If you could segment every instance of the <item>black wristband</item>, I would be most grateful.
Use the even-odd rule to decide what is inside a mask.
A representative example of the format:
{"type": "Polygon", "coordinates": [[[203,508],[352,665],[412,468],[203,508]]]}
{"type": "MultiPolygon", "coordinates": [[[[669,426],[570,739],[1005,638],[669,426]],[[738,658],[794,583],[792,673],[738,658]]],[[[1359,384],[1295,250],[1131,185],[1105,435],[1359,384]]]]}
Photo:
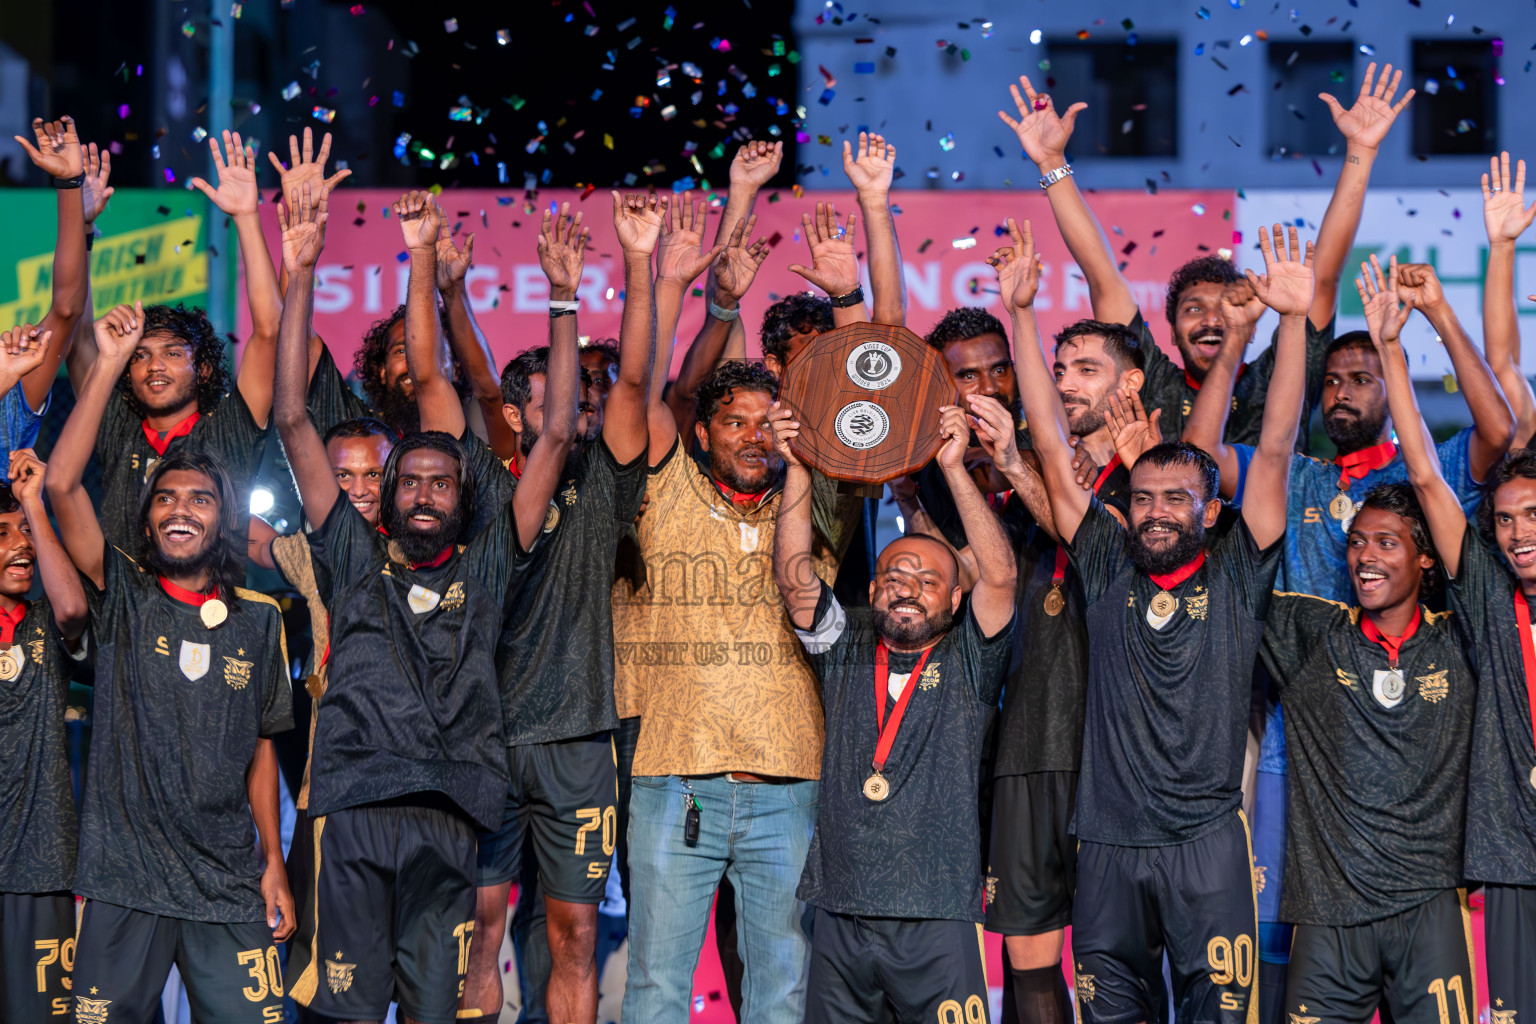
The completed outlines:
{"type": "Polygon", "coordinates": [[[576,308],[559,309],[552,309],[548,312],[551,319],[569,315],[574,316],[577,312],[576,308]]]}
{"type": "Polygon", "coordinates": [[[837,308],[846,308],[863,302],[864,295],[861,284],[845,295],[834,297],[829,297],[830,304],[837,308]]]}
{"type": "Polygon", "coordinates": [[[56,177],[52,178],[53,187],[60,190],[73,189],[78,189],[82,187],[86,177],[84,172],[75,176],[64,178],[60,178],[56,177]]]}

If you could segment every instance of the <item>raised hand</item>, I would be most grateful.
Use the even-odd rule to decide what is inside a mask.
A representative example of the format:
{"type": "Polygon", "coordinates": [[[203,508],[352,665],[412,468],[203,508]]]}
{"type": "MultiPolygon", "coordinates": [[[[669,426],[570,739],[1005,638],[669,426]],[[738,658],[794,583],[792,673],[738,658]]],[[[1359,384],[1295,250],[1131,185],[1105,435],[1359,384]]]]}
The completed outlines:
{"type": "Polygon", "coordinates": [[[732,188],[743,187],[759,189],[766,185],[779,170],[783,152],[782,142],[751,141],[742,146],[733,159],[729,172],[729,180],[732,188]]]}
{"type": "Polygon", "coordinates": [[[424,191],[410,191],[401,196],[391,207],[399,222],[407,249],[413,252],[429,251],[435,253],[439,235],[443,222],[443,215],[431,193],[424,191]]]}
{"type": "Polygon", "coordinates": [[[858,267],[852,240],[857,219],[857,213],[849,213],[844,229],[838,227],[835,203],[817,201],[814,218],[810,213],[802,214],[802,223],[812,259],[812,266],[808,268],[798,264],[792,264],[788,269],[825,291],[830,297],[842,297],[859,287],[858,267]]]}
{"type": "Polygon", "coordinates": [[[1320,93],[1318,97],[1327,104],[1335,124],[1349,145],[1375,150],[1384,138],[1398,114],[1406,107],[1416,93],[1411,87],[1394,106],[1392,101],[1402,80],[1401,68],[1394,75],[1392,65],[1388,64],[1383,68],[1379,79],[1375,79],[1376,63],[1368,64],[1356,102],[1347,110],[1329,93],[1320,93]]]}
{"type": "Polygon", "coordinates": [[[709,267],[726,247],[723,242],[706,253],[701,250],[706,226],[708,206],[706,201],[693,202],[692,191],[687,191],[680,198],[674,194],[666,207],[659,242],[656,248],[657,281],[667,280],[686,287],[709,267]]]}
{"type": "Polygon", "coordinates": [[[1077,114],[1087,108],[1087,103],[1079,102],[1071,105],[1064,115],[1058,115],[1049,94],[1036,93],[1027,76],[1020,76],[1023,94],[1018,86],[1010,85],[1010,91],[1018,113],[1017,120],[1001,109],[998,116],[1015,132],[1027,156],[1044,170],[1064,162],[1065,150],[1074,128],[1077,114]]]}
{"type": "Polygon", "coordinates": [[[1113,437],[1115,450],[1124,465],[1132,467],[1143,452],[1163,442],[1159,424],[1162,409],[1155,409],[1149,417],[1136,390],[1118,389],[1111,393],[1106,421],[1113,437]]]}
{"type": "Polygon", "coordinates": [[[1398,284],[1400,272],[1395,255],[1389,258],[1388,272],[1384,277],[1377,256],[1371,255],[1369,264],[1361,263],[1361,276],[1356,278],[1356,285],[1363,305],[1370,336],[1378,348],[1395,343],[1399,340],[1401,331],[1414,307],[1413,297],[1400,291],[1398,284]]]}
{"type": "Polygon", "coordinates": [[[615,227],[620,243],[626,254],[649,256],[655,249],[667,218],[669,204],[668,195],[627,193],[622,196],[613,190],[613,214],[615,227]]]}
{"type": "Polygon", "coordinates": [[[1257,275],[1250,269],[1244,271],[1248,281],[1258,299],[1281,315],[1305,315],[1309,310],[1314,289],[1313,260],[1313,242],[1307,242],[1303,261],[1296,228],[1283,229],[1281,224],[1277,223],[1272,227],[1273,243],[1270,233],[1261,228],[1259,232],[1260,245],[1265,263],[1265,275],[1257,275]]]}
{"type": "Polygon", "coordinates": [[[1427,314],[1446,303],[1441,284],[1433,267],[1422,262],[1398,265],[1396,276],[1397,292],[1401,299],[1427,314]]]}
{"type": "Polygon", "coordinates": [[[474,233],[469,234],[462,249],[456,246],[453,240],[451,230],[445,222],[440,230],[436,246],[436,285],[440,293],[446,294],[461,285],[473,261],[474,233]]]}
{"type": "Polygon", "coordinates": [[[551,298],[564,301],[574,298],[581,279],[584,262],[584,250],[589,238],[589,232],[582,224],[582,212],[577,212],[573,218],[570,214],[570,202],[561,203],[558,215],[553,215],[547,208],[544,212],[537,247],[540,264],[550,284],[551,298]]]}
{"type": "Polygon", "coordinates": [[[89,225],[98,217],[115,190],[107,184],[111,174],[110,151],[98,149],[97,143],[90,143],[85,150],[85,179],[82,186],[82,198],[85,222],[89,225]]]}
{"type": "Polygon", "coordinates": [[[891,188],[895,166],[896,148],[881,135],[862,131],[859,134],[857,155],[855,156],[851,142],[845,140],[843,146],[843,167],[850,181],[860,195],[886,196],[891,188]]]}
{"type": "Polygon", "coordinates": [[[1259,298],[1251,284],[1244,278],[1226,287],[1219,302],[1225,330],[1229,335],[1233,332],[1247,334],[1262,316],[1267,308],[1263,300],[1259,298]]]}
{"type": "Polygon", "coordinates": [[[281,190],[284,195],[290,195],[294,189],[299,188],[306,182],[310,182],[314,190],[318,191],[322,181],[327,191],[333,189],[352,172],[347,169],[339,170],[328,178],[325,177],[325,165],[329,157],[332,139],[328,131],[323,137],[319,153],[314,154],[312,129],[308,127],[303,129],[302,148],[296,136],[289,136],[290,158],[289,164],[285,167],[274,151],[268,150],[269,160],[280,176],[281,190]]]}
{"type": "Polygon", "coordinates": [[[278,209],[284,266],[291,275],[300,270],[312,269],[317,262],[324,243],[329,191],[322,186],[318,196],[312,195],[312,185],[307,181],[302,187],[291,192],[286,207],[280,205],[278,209]]]}
{"type": "Polygon", "coordinates": [[[941,469],[946,470],[965,470],[965,457],[971,433],[970,425],[965,411],[960,406],[944,405],[939,408],[940,420],[940,435],[946,439],[936,455],[941,469]]]}
{"type": "Polygon", "coordinates": [[[35,145],[20,135],[13,136],[38,168],[55,178],[70,178],[84,173],[84,161],[73,118],[66,115],[56,121],[46,122],[40,118],[34,118],[31,125],[35,136],[35,145]]]}
{"type": "Polygon", "coordinates": [[[1481,181],[1484,199],[1484,213],[1485,225],[1490,242],[1516,240],[1531,224],[1536,215],[1536,201],[1528,209],[1523,206],[1523,192],[1526,174],[1525,161],[1517,161],[1515,176],[1511,177],[1508,152],[1502,152],[1498,158],[1490,157],[1490,172],[1482,176],[1481,181]]]}
{"type": "Polygon", "coordinates": [[[0,380],[7,384],[6,391],[42,363],[53,334],[52,330],[42,331],[30,324],[24,324],[0,334],[0,380]]]}
{"type": "Polygon", "coordinates": [[[1012,415],[995,397],[973,394],[965,396],[969,412],[969,424],[986,455],[998,471],[1002,473],[1022,468],[1022,459],[1017,447],[1017,437],[1012,415]]]}
{"type": "Polygon", "coordinates": [[[141,301],[136,301],[132,307],[122,303],[110,310],[93,324],[94,334],[100,356],[109,360],[119,361],[126,365],[142,338],[144,327],[143,305],[141,301]]]}
{"type": "Polygon", "coordinates": [[[1011,308],[1026,309],[1033,305],[1039,286],[1039,263],[1034,248],[1030,222],[1026,219],[1021,227],[1012,217],[1006,221],[1013,245],[999,248],[986,260],[998,271],[999,293],[1005,305],[1011,308]]]}
{"type": "Polygon", "coordinates": [[[756,215],[751,215],[746,220],[738,222],[714,265],[717,304],[724,308],[733,308],[746,293],[770,251],[765,238],[760,237],[749,245],[744,242],[751,235],[756,223],[756,215]]]}
{"type": "Polygon", "coordinates": [[[38,459],[34,451],[28,448],[16,450],[10,453],[8,476],[12,494],[21,504],[31,504],[34,508],[41,507],[46,465],[38,459]]]}
{"type": "Polygon", "coordinates": [[[215,190],[202,177],[192,177],[188,184],[204,193],[227,216],[255,215],[260,197],[255,175],[256,160],[253,148],[243,145],[239,133],[222,132],[223,148],[222,153],[217,139],[209,138],[209,146],[218,172],[219,186],[215,190]]]}
{"type": "Polygon", "coordinates": [[[775,401],[770,407],[767,419],[770,430],[771,441],[787,467],[801,466],[802,462],[794,452],[791,442],[799,436],[800,423],[794,410],[785,402],[775,401]]]}

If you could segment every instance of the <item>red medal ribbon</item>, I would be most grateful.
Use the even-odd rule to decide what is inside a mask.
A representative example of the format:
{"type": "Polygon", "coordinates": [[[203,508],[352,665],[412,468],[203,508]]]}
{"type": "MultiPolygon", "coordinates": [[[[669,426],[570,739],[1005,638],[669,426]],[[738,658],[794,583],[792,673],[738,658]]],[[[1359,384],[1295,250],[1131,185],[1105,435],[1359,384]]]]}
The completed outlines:
{"type": "MultiPolygon", "coordinates": [[[[1064,580],[1066,570],[1068,563],[1068,555],[1064,546],[1058,544],[1055,555],[1055,563],[1052,580],[1052,587],[1059,587],[1064,580]]],[[[1093,493],[1097,495],[1107,478],[1114,470],[1123,464],[1117,452],[1111,459],[1100,471],[1092,487],[1093,493]]]]}
{"type": "Polygon", "coordinates": [[[439,567],[447,561],[453,552],[453,546],[451,545],[441,551],[439,554],[429,561],[417,563],[407,563],[408,568],[414,571],[419,569],[439,567]]]}
{"type": "Polygon", "coordinates": [[[201,593],[187,589],[175,584],[161,575],[158,579],[163,589],[169,596],[178,601],[194,607],[200,607],[208,601],[218,597],[219,591],[217,585],[209,593],[201,593]]]}
{"type": "Polygon", "coordinates": [[[519,467],[515,456],[506,463],[508,471],[516,479],[520,480],[522,471],[519,467]]]}
{"type": "Polygon", "coordinates": [[[1523,594],[1517,590],[1514,596],[1515,613],[1520,635],[1520,643],[1524,667],[1528,704],[1532,718],[1533,732],[1536,732],[1536,641],[1532,634],[1532,619],[1528,604],[1523,594]]]}
{"type": "Polygon", "coordinates": [[[1384,634],[1368,616],[1362,614],[1361,627],[1366,637],[1384,648],[1388,652],[1390,668],[1397,669],[1399,664],[1399,654],[1401,646],[1415,634],[1421,620],[1421,611],[1416,605],[1413,618],[1405,632],[1400,637],[1394,637],[1384,634]]]}
{"type": "Polygon", "coordinates": [[[175,438],[188,436],[201,417],[199,412],[194,412],[166,432],[163,440],[159,435],[150,425],[147,420],[142,421],[141,425],[148,443],[160,456],[164,456],[170,444],[175,438]]]}
{"type": "Polygon", "coordinates": [[[874,771],[878,773],[882,771],[893,745],[897,732],[913,693],[917,688],[916,679],[920,675],[932,648],[924,650],[909,676],[908,681],[891,714],[889,724],[885,720],[885,707],[889,690],[889,653],[884,641],[877,641],[875,668],[876,706],[878,735],[876,751],[872,762],[874,771]]]}
{"type": "Polygon", "coordinates": [[[1344,455],[1336,456],[1335,463],[1341,470],[1338,485],[1339,491],[1347,491],[1351,481],[1362,479],[1371,472],[1388,464],[1398,453],[1397,447],[1391,440],[1344,455]]]}
{"type": "Polygon", "coordinates": [[[1192,560],[1173,572],[1166,574],[1149,574],[1149,578],[1158,586],[1165,591],[1169,591],[1176,587],[1193,575],[1203,565],[1206,556],[1203,550],[1192,560]]]}
{"type": "Polygon", "coordinates": [[[751,493],[737,492],[716,479],[715,484],[723,496],[729,499],[735,505],[750,505],[760,502],[768,492],[766,488],[757,492],[751,493]]]}
{"type": "Polygon", "coordinates": [[[0,610],[0,644],[9,644],[13,643],[15,629],[23,620],[27,611],[27,605],[26,601],[20,601],[14,608],[9,611],[0,610]]]}

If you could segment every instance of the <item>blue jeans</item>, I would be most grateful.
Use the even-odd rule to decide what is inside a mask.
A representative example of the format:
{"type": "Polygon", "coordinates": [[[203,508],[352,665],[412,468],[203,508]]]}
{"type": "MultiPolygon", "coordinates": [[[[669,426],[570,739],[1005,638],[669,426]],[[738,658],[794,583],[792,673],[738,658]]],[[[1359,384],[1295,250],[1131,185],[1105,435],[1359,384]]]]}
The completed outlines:
{"type": "Polygon", "coordinates": [[[745,966],[741,1024],[799,1024],[803,1017],[810,947],[811,911],[795,897],[814,827],[819,789],[818,781],[779,784],[734,781],[729,778],[634,777],[629,824],[630,900],[628,974],[621,1018],[635,1024],[687,1024],[691,1015],[692,980],[710,919],[711,903],[723,873],[728,876],[736,891],[739,951],[745,966]],[[683,839],[688,796],[696,797],[701,809],[698,843],[690,848],[683,839]]]}

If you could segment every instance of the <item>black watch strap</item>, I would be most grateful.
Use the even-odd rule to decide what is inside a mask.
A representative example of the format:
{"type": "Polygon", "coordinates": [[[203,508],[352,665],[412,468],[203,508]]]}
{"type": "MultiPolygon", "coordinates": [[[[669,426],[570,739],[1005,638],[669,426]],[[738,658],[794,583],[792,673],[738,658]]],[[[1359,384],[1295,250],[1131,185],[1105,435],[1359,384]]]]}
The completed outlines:
{"type": "Polygon", "coordinates": [[[837,308],[846,308],[863,302],[864,298],[862,286],[858,286],[850,292],[841,296],[829,297],[830,304],[837,308]]]}
{"type": "Polygon", "coordinates": [[[86,176],[83,172],[80,174],[66,178],[60,178],[56,177],[52,178],[53,188],[62,190],[69,189],[78,189],[82,187],[86,176]]]}

